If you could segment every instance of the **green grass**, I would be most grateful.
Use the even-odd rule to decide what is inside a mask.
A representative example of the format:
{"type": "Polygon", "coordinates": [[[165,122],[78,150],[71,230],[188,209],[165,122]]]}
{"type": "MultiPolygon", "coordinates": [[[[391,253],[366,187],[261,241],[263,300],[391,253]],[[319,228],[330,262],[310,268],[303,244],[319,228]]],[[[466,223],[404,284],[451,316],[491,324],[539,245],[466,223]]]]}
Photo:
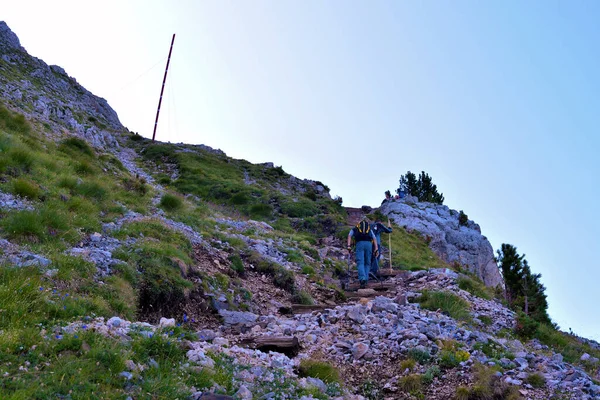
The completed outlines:
{"type": "Polygon", "coordinates": [[[409,393],[414,395],[421,392],[422,388],[422,379],[421,375],[417,374],[410,374],[412,375],[403,376],[398,379],[398,387],[402,392],[409,393]]]}
{"type": "Polygon", "coordinates": [[[314,304],[314,300],[310,294],[311,293],[309,293],[305,291],[300,291],[294,295],[292,299],[293,302],[299,304],[308,305],[312,305],[314,304]]]}
{"type": "Polygon", "coordinates": [[[23,198],[26,198],[30,200],[37,200],[41,197],[42,193],[41,189],[36,183],[26,179],[19,178],[12,181],[12,193],[23,198]]]}
{"type": "Polygon", "coordinates": [[[166,194],[162,196],[160,201],[159,206],[165,210],[171,212],[179,210],[183,207],[183,200],[178,196],[171,194],[166,194]]]}
{"type": "MultiPolygon", "coordinates": [[[[419,233],[409,233],[402,227],[393,225],[393,232],[389,234],[383,233],[381,237],[382,245],[388,249],[383,255],[389,261],[389,238],[391,235],[391,243],[393,267],[399,269],[405,269],[409,270],[414,269],[448,268],[448,264],[442,261],[429,247],[425,239],[419,233]]],[[[387,265],[386,261],[383,265],[387,265]]]]}
{"type": "Polygon", "coordinates": [[[465,321],[471,321],[471,316],[469,310],[469,303],[454,293],[443,291],[430,291],[424,290],[422,295],[418,300],[422,308],[433,311],[441,310],[442,312],[446,312],[454,319],[465,321]]]}
{"type": "Polygon", "coordinates": [[[459,288],[465,290],[473,295],[487,300],[491,300],[494,296],[493,289],[486,287],[479,279],[462,275],[458,279],[458,284],[459,288]]]}
{"type": "Polygon", "coordinates": [[[300,376],[317,378],[321,380],[326,383],[340,383],[341,381],[340,374],[336,367],[329,363],[328,362],[310,359],[304,359],[300,362],[299,369],[299,374],[300,376]]]}
{"type": "Polygon", "coordinates": [[[545,387],[546,383],[546,379],[545,378],[542,374],[538,373],[533,373],[528,375],[525,381],[535,388],[541,388],[545,387]]]}
{"type": "Polygon", "coordinates": [[[455,397],[458,400],[482,400],[495,399],[516,400],[522,398],[517,387],[503,382],[501,378],[495,375],[496,370],[492,368],[488,368],[480,364],[475,364],[473,368],[475,372],[475,378],[472,387],[459,386],[456,390],[455,397]]]}

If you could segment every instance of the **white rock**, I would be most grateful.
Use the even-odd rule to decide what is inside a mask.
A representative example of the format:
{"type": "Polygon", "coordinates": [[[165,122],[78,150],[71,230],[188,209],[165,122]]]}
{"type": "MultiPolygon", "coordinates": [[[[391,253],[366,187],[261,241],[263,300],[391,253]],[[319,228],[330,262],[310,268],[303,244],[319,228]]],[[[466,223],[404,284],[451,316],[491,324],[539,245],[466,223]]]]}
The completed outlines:
{"type": "Polygon", "coordinates": [[[174,318],[167,319],[169,318],[161,317],[159,324],[159,327],[173,327],[177,324],[176,323],[174,318]]]}

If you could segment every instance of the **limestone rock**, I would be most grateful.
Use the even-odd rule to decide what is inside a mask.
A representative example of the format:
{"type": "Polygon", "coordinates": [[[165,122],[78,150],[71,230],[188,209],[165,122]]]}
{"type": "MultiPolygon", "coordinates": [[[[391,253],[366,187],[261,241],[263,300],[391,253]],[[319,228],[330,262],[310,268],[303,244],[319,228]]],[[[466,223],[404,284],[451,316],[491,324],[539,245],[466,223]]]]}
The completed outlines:
{"type": "Polygon", "coordinates": [[[417,231],[430,240],[429,247],[443,260],[449,263],[457,262],[481,278],[486,285],[491,286],[502,285],[502,280],[494,256],[493,249],[489,241],[481,233],[480,226],[469,220],[466,226],[461,226],[458,221],[459,213],[444,205],[422,202],[412,204],[402,199],[394,201],[387,201],[382,204],[380,211],[394,221],[397,225],[405,227],[410,231],[417,231]]]}

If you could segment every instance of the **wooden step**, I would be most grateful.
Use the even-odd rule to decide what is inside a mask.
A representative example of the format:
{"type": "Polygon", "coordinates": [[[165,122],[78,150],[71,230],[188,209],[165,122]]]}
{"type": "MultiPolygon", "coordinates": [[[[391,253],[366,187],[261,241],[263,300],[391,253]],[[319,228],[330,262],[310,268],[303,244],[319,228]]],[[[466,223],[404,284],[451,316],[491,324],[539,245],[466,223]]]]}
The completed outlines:
{"type": "Polygon", "coordinates": [[[397,291],[394,289],[375,290],[373,289],[360,289],[356,291],[346,291],[345,294],[347,299],[350,300],[362,298],[373,298],[379,296],[391,297],[395,297],[397,291]]]}
{"type": "Polygon", "coordinates": [[[238,344],[240,347],[244,347],[262,351],[265,352],[272,351],[282,353],[292,358],[298,354],[300,347],[298,338],[294,336],[289,337],[277,336],[258,336],[256,337],[246,338],[241,340],[238,344]]]}
{"type": "MultiPolygon", "coordinates": [[[[369,281],[366,286],[367,289],[382,290],[393,289],[397,287],[397,283],[384,281],[380,282],[369,280],[369,281]]],[[[356,282],[354,282],[348,285],[348,291],[356,291],[356,290],[360,289],[360,283],[356,282]]]]}
{"type": "Polygon", "coordinates": [[[335,305],[318,304],[312,305],[294,304],[293,303],[291,307],[292,309],[292,313],[295,314],[300,314],[309,313],[315,311],[321,311],[327,309],[333,309],[337,306],[335,305]]]}

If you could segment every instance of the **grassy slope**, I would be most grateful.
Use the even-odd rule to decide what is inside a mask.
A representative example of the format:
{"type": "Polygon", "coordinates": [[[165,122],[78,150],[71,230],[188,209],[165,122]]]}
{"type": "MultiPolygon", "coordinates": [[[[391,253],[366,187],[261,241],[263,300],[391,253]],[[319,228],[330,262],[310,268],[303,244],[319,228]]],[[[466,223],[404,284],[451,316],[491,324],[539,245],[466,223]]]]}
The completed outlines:
{"type": "MultiPolygon", "coordinates": [[[[226,362],[221,362],[213,373],[193,371],[183,366],[185,359],[180,340],[191,333],[185,328],[179,328],[151,338],[136,334],[130,343],[108,339],[92,332],[56,337],[55,327],[96,316],[119,316],[132,320],[141,319],[150,314],[148,304],[163,304],[160,311],[173,316],[189,291],[208,289],[196,286],[180,274],[179,263],[194,264],[191,244],[184,236],[167,228],[158,221],[127,224],[114,235],[121,239],[132,237],[138,239],[133,248],[123,248],[114,254],[125,262],[99,285],[93,278],[95,267],[79,258],[65,255],[64,251],[92,233],[101,231],[101,224],[122,216],[127,209],[144,214],[150,209],[153,190],[142,180],[131,176],[113,155],[98,153],[81,140],[66,138],[58,143],[47,140],[38,131],[48,129],[0,107],[0,189],[28,199],[35,208],[31,211],[1,210],[0,215],[0,236],[49,258],[59,273],[49,279],[37,268],[14,269],[9,264],[0,268],[0,374],[8,373],[0,385],[0,398],[31,398],[35,394],[41,398],[69,394],[74,398],[116,398],[150,392],[168,398],[180,398],[189,393],[189,386],[207,387],[216,382],[228,389],[232,376],[226,362]],[[134,385],[119,376],[127,359],[146,364],[152,357],[160,367],[139,372],[134,385]]],[[[194,152],[181,152],[182,146],[155,144],[134,137],[130,144],[143,154],[149,165],[162,165],[165,161],[177,167],[179,178],[173,181],[164,173],[155,175],[170,193],[160,202],[168,217],[188,224],[203,234],[206,239],[216,238],[227,242],[235,264],[251,261],[260,271],[271,274],[275,285],[293,290],[294,275],[248,250],[242,241],[225,235],[212,216],[227,216],[237,219],[256,219],[268,221],[276,230],[261,236],[281,240],[288,258],[311,280],[320,282],[324,271],[334,271],[340,264],[335,260],[320,260],[315,244],[318,238],[331,234],[344,235],[345,212],[336,202],[321,196],[307,184],[289,185],[290,176],[279,168],[268,168],[190,147],[194,152]],[[183,198],[187,194],[198,196],[199,201],[183,198]],[[246,177],[256,183],[249,185],[243,183],[246,177]]],[[[421,237],[396,227],[391,236],[394,267],[408,269],[447,267],[431,251],[421,237]]],[[[584,351],[599,356],[587,346],[574,345],[572,338],[546,334],[573,359],[584,351]]],[[[225,275],[203,280],[228,289],[235,285],[225,275]]],[[[261,237],[256,232],[245,232],[248,236],[261,237]]],[[[381,241],[388,246],[388,236],[384,234],[381,241]]],[[[306,297],[307,293],[296,293],[299,299],[306,297]]]]}

